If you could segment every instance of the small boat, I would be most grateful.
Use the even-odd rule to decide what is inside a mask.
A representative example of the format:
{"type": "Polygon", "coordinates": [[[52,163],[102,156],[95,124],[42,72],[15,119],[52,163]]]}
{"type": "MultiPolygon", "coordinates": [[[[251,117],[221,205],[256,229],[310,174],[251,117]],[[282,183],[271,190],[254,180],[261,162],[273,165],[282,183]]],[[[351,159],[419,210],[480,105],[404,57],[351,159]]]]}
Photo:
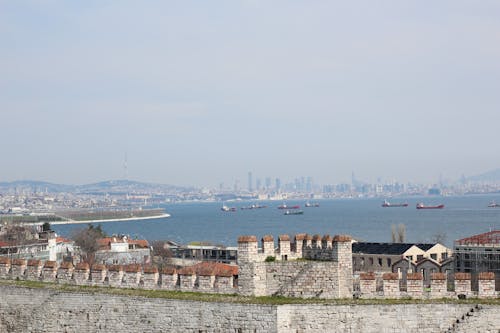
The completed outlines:
{"type": "Polygon", "coordinates": [[[306,202],[305,207],[319,207],[319,203],[314,203],[306,202]]]}
{"type": "Polygon", "coordinates": [[[382,202],[382,207],[407,207],[408,205],[408,203],[391,203],[386,200],[384,200],[383,204],[382,202]]]}
{"type": "Polygon", "coordinates": [[[488,207],[493,208],[499,208],[500,206],[500,204],[499,204],[494,201],[492,201],[488,206],[488,207]]]}
{"type": "Polygon", "coordinates": [[[284,213],[284,215],[302,215],[304,212],[301,210],[293,210],[295,211],[286,210],[284,213]]]}
{"type": "Polygon", "coordinates": [[[225,205],[224,204],[221,208],[222,211],[227,212],[233,212],[237,210],[236,207],[229,207],[225,205]]]}
{"type": "Polygon", "coordinates": [[[444,208],[444,204],[437,205],[433,206],[426,206],[422,203],[418,203],[416,206],[416,209],[440,209],[444,208]]]}

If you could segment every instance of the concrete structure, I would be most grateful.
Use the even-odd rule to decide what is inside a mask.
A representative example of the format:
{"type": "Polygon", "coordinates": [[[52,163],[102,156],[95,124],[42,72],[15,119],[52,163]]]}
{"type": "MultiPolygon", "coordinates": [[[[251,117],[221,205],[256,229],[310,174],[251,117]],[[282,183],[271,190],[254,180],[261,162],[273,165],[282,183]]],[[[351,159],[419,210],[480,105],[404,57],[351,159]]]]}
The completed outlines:
{"type": "Polygon", "coordinates": [[[484,272],[494,272],[496,281],[497,289],[500,285],[500,230],[494,230],[489,232],[468,237],[456,241],[454,246],[455,256],[455,271],[457,272],[470,273],[472,276],[474,289],[477,289],[478,277],[479,273],[484,272]]]}
{"type": "Polygon", "coordinates": [[[99,249],[95,254],[95,258],[96,262],[109,265],[145,264],[149,264],[151,261],[151,251],[149,244],[146,240],[134,240],[130,239],[126,236],[121,236],[119,237],[107,237],[98,240],[99,249]]]}
{"type": "MultiPolygon", "coordinates": [[[[431,244],[411,243],[382,243],[360,242],[353,242],[352,246],[353,258],[353,266],[354,272],[370,271],[379,272],[394,272],[393,265],[404,257],[416,265],[420,261],[427,258],[439,263],[446,261],[452,254],[452,250],[438,243],[431,244]]],[[[404,276],[407,274],[403,272],[404,276]]]]}

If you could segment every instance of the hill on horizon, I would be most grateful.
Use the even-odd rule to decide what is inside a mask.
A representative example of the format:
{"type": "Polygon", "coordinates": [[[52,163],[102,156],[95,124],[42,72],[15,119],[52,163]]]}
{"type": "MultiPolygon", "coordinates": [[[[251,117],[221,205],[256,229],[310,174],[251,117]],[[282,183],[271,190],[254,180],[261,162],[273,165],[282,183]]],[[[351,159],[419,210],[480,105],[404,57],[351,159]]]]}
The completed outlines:
{"type": "Polygon", "coordinates": [[[184,187],[171,185],[148,183],[121,179],[123,180],[109,180],[95,183],[79,185],[56,184],[50,182],[31,180],[18,180],[10,182],[0,182],[0,190],[27,189],[38,192],[89,192],[113,190],[122,188],[147,190],[150,189],[175,190],[186,189],[189,187],[184,187]]]}
{"type": "Polygon", "coordinates": [[[492,170],[478,175],[472,176],[467,178],[468,181],[477,182],[500,182],[500,168],[498,169],[492,170]]]}

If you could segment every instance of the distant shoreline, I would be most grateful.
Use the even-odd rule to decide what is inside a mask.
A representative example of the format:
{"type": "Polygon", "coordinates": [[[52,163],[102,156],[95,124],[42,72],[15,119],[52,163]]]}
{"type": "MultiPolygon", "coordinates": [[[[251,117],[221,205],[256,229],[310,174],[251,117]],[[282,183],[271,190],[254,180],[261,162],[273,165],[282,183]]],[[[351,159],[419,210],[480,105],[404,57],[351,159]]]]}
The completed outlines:
{"type": "MultiPolygon", "coordinates": [[[[86,220],[76,220],[60,221],[48,222],[51,225],[57,225],[78,224],[101,223],[114,222],[123,222],[139,220],[151,220],[156,219],[167,218],[172,215],[166,213],[160,215],[141,217],[118,218],[114,219],[108,219],[86,220]]],[[[42,225],[47,222],[33,222],[35,223],[23,223],[26,225],[42,225]]]]}

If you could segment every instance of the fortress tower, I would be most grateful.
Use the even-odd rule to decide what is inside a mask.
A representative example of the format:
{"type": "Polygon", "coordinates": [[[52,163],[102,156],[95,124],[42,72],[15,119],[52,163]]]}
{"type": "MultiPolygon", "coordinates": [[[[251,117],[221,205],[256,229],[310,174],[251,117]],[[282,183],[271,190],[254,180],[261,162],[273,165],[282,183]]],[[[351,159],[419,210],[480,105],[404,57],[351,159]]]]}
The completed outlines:
{"type": "Polygon", "coordinates": [[[290,243],[290,235],[280,235],[278,239],[278,248],[274,249],[274,238],[268,234],[262,238],[262,249],[258,248],[257,236],[241,236],[238,240],[238,258],[239,272],[238,283],[241,295],[265,296],[277,295],[301,297],[340,298],[352,297],[352,254],[351,237],[346,235],[328,236],[298,234],[293,238],[294,242],[290,243]]]}

